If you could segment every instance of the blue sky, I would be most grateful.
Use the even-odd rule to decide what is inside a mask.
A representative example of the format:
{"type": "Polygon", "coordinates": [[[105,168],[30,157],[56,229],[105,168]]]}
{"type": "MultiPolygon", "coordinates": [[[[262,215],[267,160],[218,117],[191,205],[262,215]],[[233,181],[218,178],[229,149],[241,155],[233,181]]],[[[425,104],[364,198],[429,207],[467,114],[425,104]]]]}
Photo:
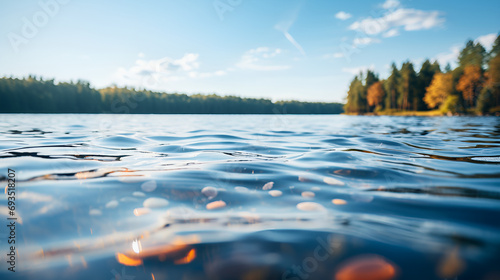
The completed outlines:
{"type": "Polygon", "coordinates": [[[312,101],[343,101],[350,80],[359,70],[370,68],[379,72],[381,77],[387,76],[389,66],[394,60],[398,65],[407,59],[414,60],[417,69],[425,58],[437,59],[444,64],[454,63],[458,52],[467,39],[479,40],[489,48],[500,29],[500,1],[481,0],[471,1],[388,1],[264,0],[221,0],[117,1],[40,0],[36,1],[1,1],[0,9],[0,76],[25,76],[32,74],[62,81],[85,79],[98,88],[116,84],[171,92],[228,94],[249,97],[266,97],[274,100],[289,99],[312,101]]]}

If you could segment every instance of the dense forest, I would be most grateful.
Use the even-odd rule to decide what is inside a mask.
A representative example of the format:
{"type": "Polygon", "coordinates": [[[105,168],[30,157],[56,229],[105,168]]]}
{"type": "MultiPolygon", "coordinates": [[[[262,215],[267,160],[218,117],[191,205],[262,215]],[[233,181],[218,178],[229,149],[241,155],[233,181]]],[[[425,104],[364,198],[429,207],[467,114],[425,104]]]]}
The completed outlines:
{"type": "Polygon", "coordinates": [[[192,113],[201,114],[337,114],[343,111],[342,104],[338,103],[305,102],[293,101],[283,101],[273,102],[267,99],[244,98],[233,96],[204,95],[200,94],[191,95],[181,94],[172,94],[127,88],[110,87],[98,90],[91,87],[88,82],[82,81],[66,83],[56,83],[52,80],[45,80],[31,76],[25,79],[9,78],[0,78],[0,113],[129,113],[160,114],[188,114],[192,113]]]}
{"type": "Polygon", "coordinates": [[[346,113],[357,114],[389,114],[405,111],[426,111],[433,110],[439,114],[500,114],[500,35],[495,40],[491,51],[487,52],[480,43],[469,40],[459,54],[456,68],[452,69],[448,63],[443,70],[437,61],[432,62],[426,59],[417,73],[412,62],[408,61],[404,62],[399,70],[396,64],[392,63],[390,76],[386,79],[380,80],[377,74],[369,70],[354,77],[349,87],[346,103],[344,107],[346,113]]]}

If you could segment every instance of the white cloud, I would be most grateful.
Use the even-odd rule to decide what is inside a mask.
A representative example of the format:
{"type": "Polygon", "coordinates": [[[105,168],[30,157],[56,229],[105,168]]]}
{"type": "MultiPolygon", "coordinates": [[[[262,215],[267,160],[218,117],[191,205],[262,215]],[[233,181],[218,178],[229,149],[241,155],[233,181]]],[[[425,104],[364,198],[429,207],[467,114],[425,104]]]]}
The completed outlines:
{"type": "MultiPolygon", "coordinates": [[[[116,75],[118,80],[128,85],[132,85],[142,87],[151,87],[155,88],[163,83],[183,80],[189,78],[204,78],[224,75],[228,72],[221,70],[210,72],[199,72],[198,70],[200,66],[199,55],[194,53],[188,53],[178,59],[174,59],[167,57],[150,60],[138,59],[132,67],[128,68],[118,68],[116,75]]],[[[139,53],[140,58],[142,53],[139,53]]]]}
{"type": "Polygon", "coordinates": [[[458,46],[454,46],[450,48],[451,49],[447,52],[440,53],[433,59],[437,60],[442,67],[446,66],[449,62],[452,67],[456,62],[459,54],[460,52],[460,47],[458,46]]]}
{"type": "Polygon", "coordinates": [[[386,32],[382,35],[385,38],[394,37],[399,35],[399,31],[396,29],[392,29],[386,32]]]}
{"type": "Polygon", "coordinates": [[[381,42],[380,39],[375,38],[371,37],[365,37],[361,38],[355,38],[353,41],[353,45],[356,46],[363,46],[376,43],[380,43],[381,42]]]}
{"type": "MultiPolygon", "coordinates": [[[[384,16],[376,18],[370,17],[355,22],[349,26],[349,29],[362,32],[368,35],[377,35],[384,32],[402,27],[405,31],[410,31],[428,29],[441,25],[445,20],[441,17],[441,13],[438,11],[425,11],[413,9],[398,8],[385,14],[384,16]]],[[[396,31],[392,31],[393,34],[396,31]]]]}
{"type": "Polygon", "coordinates": [[[338,19],[342,20],[346,20],[352,17],[352,15],[343,11],[341,11],[337,13],[336,12],[335,17],[338,19]]]}
{"type": "Polygon", "coordinates": [[[289,69],[291,67],[287,65],[274,65],[269,63],[268,61],[282,53],[282,49],[275,49],[273,50],[266,47],[260,47],[255,49],[252,49],[244,53],[241,59],[236,66],[242,69],[254,70],[261,71],[272,71],[289,69]]]}
{"type": "Polygon", "coordinates": [[[382,7],[387,10],[396,8],[400,6],[400,2],[396,0],[388,0],[382,4],[382,7]]]}
{"type": "Polygon", "coordinates": [[[342,68],[342,71],[348,73],[353,74],[351,75],[356,75],[360,73],[360,72],[364,72],[368,70],[372,70],[373,71],[375,67],[372,63],[371,65],[367,66],[351,67],[342,68]]]}
{"type": "Polygon", "coordinates": [[[130,76],[148,76],[158,74],[167,75],[171,75],[194,70],[198,68],[199,64],[198,59],[199,55],[192,53],[187,53],[181,58],[176,60],[166,57],[160,59],[154,60],[146,60],[140,59],[136,60],[136,64],[128,69],[122,69],[125,75],[130,76]]]}
{"type": "Polygon", "coordinates": [[[495,39],[496,41],[497,35],[496,33],[490,33],[492,34],[487,34],[479,37],[475,40],[476,44],[478,42],[488,51],[492,49],[495,39]]]}
{"type": "Polygon", "coordinates": [[[142,52],[141,51],[138,55],[139,58],[141,58],[145,57],[145,54],[142,52]]]}

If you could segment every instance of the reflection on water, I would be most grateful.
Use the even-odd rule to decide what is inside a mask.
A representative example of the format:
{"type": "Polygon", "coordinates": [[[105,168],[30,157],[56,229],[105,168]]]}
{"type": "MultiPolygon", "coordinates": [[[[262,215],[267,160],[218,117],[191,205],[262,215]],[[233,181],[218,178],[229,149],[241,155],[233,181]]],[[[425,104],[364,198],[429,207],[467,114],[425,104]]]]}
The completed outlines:
{"type": "MultiPolygon", "coordinates": [[[[15,277],[23,279],[403,279],[500,279],[500,237],[500,119],[484,117],[419,118],[415,117],[299,116],[265,115],[260,116],[156,115],[0,115],[0,179],[5,185],[7,168],[16,169],[19,260],[15,277]]],[[[2,215],[7,215],[6,195],[2,197],[2,215]]],[[[14,279],[5,269],[0,272],[2,279],[14,279]]]]}

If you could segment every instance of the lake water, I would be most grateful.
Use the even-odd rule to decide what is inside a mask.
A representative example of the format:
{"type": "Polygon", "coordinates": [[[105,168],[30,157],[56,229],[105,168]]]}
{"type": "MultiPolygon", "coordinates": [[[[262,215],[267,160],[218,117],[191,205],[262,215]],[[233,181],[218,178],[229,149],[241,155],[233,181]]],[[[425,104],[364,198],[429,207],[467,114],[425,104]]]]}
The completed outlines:
{"type": "Polygon", "coordinates": [[[1,279],[337,279],[500,279],[500,117],[374,117],[327,115],[321,116],[277,115],[0,115],[0,181],[7,186],[8,168],[14,170],[16,182],[16,273],[7,271],[7,196],[2,195],[1,279]]]}

